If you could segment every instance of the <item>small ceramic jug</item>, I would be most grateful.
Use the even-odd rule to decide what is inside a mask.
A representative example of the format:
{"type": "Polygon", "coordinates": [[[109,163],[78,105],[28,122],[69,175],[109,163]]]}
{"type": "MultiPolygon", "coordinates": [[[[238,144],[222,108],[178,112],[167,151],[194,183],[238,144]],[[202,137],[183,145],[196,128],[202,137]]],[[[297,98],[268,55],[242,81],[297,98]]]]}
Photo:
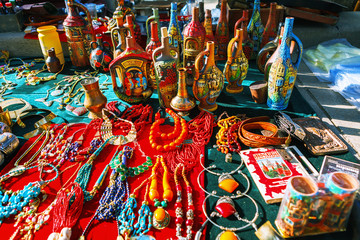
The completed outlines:
{"type": "Polygon", "coordinates": [[[161,27],[162,34],[161,43],[161,47],[155,49],[152,55],[155,70],[156,78],[156,83],[158,91],[159,102],[161,107],[170,108],[170,103],[172,99],[176,96],[177,86],[177,64],[179,55],[177,49],[177,48],[170,46],[169,39],[166,27],[161,27]],[[176,53],[175,58],[172,53],[176,53]]]}
{"type": "Polygon", "coordinates": [[[60,71],[61,70],[61,66],[60,61],[56,56],[55,50],[56,49],[52,48],[47,51],[48,55],[47,59],[46,60],[46,64],[48,71],[52,73],[56,73],[60,71]]]}
{"type": "Polygon", "coordinates": [[[197,57],[195,61],[195,77],[193,87],[193,93],[196,99],[200,101],[199,109],[204,109],[210,111],[214,111],[217,109],[217,105],[216,100],[220,94],[224,86],[224,76],[222,72],[218,69],[215,63],[215,55],[214,53],[215,49],[214,42],[207,42],[207,46],[205,51],[201,52],[197,57]],[[204,63],[204,57],[207,56],[207,60],[204,63]],[[199,66],[203,66],[202,68],[199,66]]]}
{"type": "Polygon", "coordinates": [[[88,116],[90,119],[101,118],[102,116],[102,110],[105,106],[107,102],[107,98],[104,96],[99,87],[99,80],[98,78],[90,77],[91,78],[86,78],[81,81],[81,84],[85,90],[85,96],[84,105],[89,111],[90,112],[88,116]]]}
{"type": "Polygon", "coordinates": [[[228,47],[228,58],[224,68],[224,75],[229,84],[226,86],[226,91],[230,93],[239,93],[243,91],[242,81],[246,78],[248,69],[248,61],[242,49],[243,29],[237,29],[236,34],[234,38],[230,40],[228,47]]]}
{"type": "Polygon", "coordinates": [[[297,73],[297,70],[301,60],[302,54],[302,45],[300,41],[292,32],[294,18],[288,16],[285,21],[284,32],[280,47],[279,52],[270,68],[268,84],[268,97],[267,104],[270,108],[278,110],[283,110],[287,108],[292,91],[294,87],[297,73]],[[297,39],[300,49],[297,60],[294,64],[291,62],[290,47],[291,38],[297,39]]]}
{"type": "Polygon", "coordinates": [[[110,44],[102,40],[102,35],[97,33],[96,38],[97,41],[91,42],[91,46],[90,63],[93,68],[102,72],[108,72],[109,70],[109,65],[112,59],[111,47],[110,44]]]}

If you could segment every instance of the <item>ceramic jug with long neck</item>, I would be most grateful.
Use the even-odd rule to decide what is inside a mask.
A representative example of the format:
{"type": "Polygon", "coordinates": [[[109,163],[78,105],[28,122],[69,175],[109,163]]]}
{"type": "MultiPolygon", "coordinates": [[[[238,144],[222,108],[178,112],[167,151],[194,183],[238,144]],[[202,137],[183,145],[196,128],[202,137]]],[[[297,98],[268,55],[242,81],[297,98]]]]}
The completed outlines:
{"type": "MultiPolygon", "coordinates": [[[[158,24],[155,20],[150,23],[151,27],[151,40],[146,47],[145,51],[151,56],[153,56],[153,51],[161,46],[161,42],[159,40],[158,36],[158,32],[157,28],[158,24]]],[[[154,89],[157,89],[156,78],[154,66],[154,62],[152,60],[149,74],[149,82],[150,86],[154,89]]]]}
{"type": "Polygon", "coordinates": [[[176,2],[172,2],[171,5],[171,10],[170,21],[168,29],[168,33],[170,45],[176,48],[177,48],[178,52],[180,52],[180,48],[182,41],[182,34],[179,27],[177,16],[177,4],[176,2]]]}
{"type": "Polygon", "coordinates": [[[242,92],[243,90],[242,82],[246,79],[248,68],[248,60],[245,55],[242,48],[243,30],[241,29],[237,29],[234,38],[230,40],[228,47],[228,58],[224,68],[224,74],[225,78],[229,83],[226,88],[226,91],[233,94],[242,92]]]}
{"type": "Polygon", "coordinates": [[[198,55],[195,62],[195,77],[193,87],[193,93],[196,99],[200,101],[199,108],[204,109],[210,111],[214,111],[217,109],[217,105],[216,100],[219,96],[224,86],[224,76],[220,69],[216,66],[215,61],[215,46],[214,42],[207,42],[207,46],[205,50],[198,55]],[[204,60],[206,55],[206,61],[204,60]]]}
{"type": "Polygon", "coordinates": [[[121,16],[117,16],[115,17],[117,24],[117,26],[111,30],[111,38],[113,45],[114,49],[113,50],[113,58],[115,58],[121,54],[126,48],[126,35],[127,37],[130,32],[130,29],[126,27],[124,27],[123,17],[121,16]]]}
{"type": "Polygon", "coordinates": [[[215,35],[217,42],[218,48],[216,60],[226,60],[227,52],[227,48],[229,41],[229,27],[227,17],[227,0],[222,0],[221,3],[221,10],[220,15],[216,29],[215,35]]]}
{"type": "Polygon", "coordinates": [[[249,37],[247,30],[247,27],[249,23],[249,11],[247,10],[243,10],[243,14],[241,18],[235,23],[234,29],[234,33],[236,33],[236,30],[239,28],[243,29],[243,50],[248,60],[249,60],[252,54],[253,48],[253,42],[249,37]]]}
{"type": "Polygon", "coordinates": [[[261,48],[263,47],[269,42],[275,39],[277,35],[276,16],[276,11],[277,5],[274,1],[274,3],[270,3],[270,10],[267,22],[265,26],[262,38],[261,48]]]}
{"type": "Polygon", "coordinates": [[[161,47],[155,49],[152,55],[155,70],[156,78],[156,82],[158,93],[160,106],[167,108],[170,108],[170,103],[172,99],[176,96],[177,86],[177,66],[179,54],[176,48],[171,46],[169,42],[169,39],[166,27],[161,27],[162,34],[161,43],[161,47]],[[176,52],[175,56],[172,55],[176,52]]]}
{"type": "Polygon", "coordinates": [[[251,19],[247,27],[247,31],[249,35],[253,42],[253,51],[251,57],[251,59],[255,59],[257,54],[260,50],[261,49],[262,35],[264,30],[264,26],[262,25],[260,11],[260,0],[255,0],[251,19]]]}
{"type": "MultiPolygon", "coordinates": [[[[160,21],[159,12],[158,8],[154,8],[152,9],[153,11],[153,15],[149,17],[146,21],[146,25],[147,41],[147,45],[150,42],[151,38],[151,34],[149,30],[150,21],[152,21],[152,20],[157,22],[158,23],[157,27],[158,31],[158,34],[160,34],[160,21]]],[[[158,39],[159,38],[162,36],[158,35],[158,39]]]]}
{"type": "Polygon", "coordinates": [[[297,74],[297,70],[299,66],[301,60],[302,54],[302,45],[300,41],[292,32],[294,18],[288,16],[285,21],[284,32],[283,36],[279,50],[279,53],[276,57],[273,64],[272,64],[269,72],[268,87],[268,97],[267,104],[269,108],[277,110],[283,110],[287,108],[289,103],[290,98],[294,87],[297,74]],[[295,63],[292,62],[290,52],[290,44],[292,38],[297,39],[299,46],[299,51],[297,59],[295,63]]]}

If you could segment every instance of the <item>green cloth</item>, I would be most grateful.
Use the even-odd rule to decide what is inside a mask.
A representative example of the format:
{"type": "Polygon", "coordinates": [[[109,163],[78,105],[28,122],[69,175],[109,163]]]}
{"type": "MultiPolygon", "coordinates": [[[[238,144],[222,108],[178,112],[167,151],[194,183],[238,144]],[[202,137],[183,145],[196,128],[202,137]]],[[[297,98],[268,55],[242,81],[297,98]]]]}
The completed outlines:
{"type": "MultiPolygon", "coordinates": [[[[248,86],[253,82],[259,80],[263,80],[263,75],[256,68],[255,63],[251,63],[246,80],[244,82],[244,92],[234,95],[227,93],[224,89],[217,101],[219,108],[213,113],[218,116],[225,110],[230,115],[241,114],[245,114],[249,117],[262,116],[266,115],[272,117],[276,111],[269,109],[266,104],[256,104],[252,100],[248,86]]],[[[33,107],[42,108],[47,108],[44,104],[34,100],[46,96],[46,91],[62,80],[64,76],[73,74],[74,70],[79,70],[72,67],[70,62],[67,62],[64,71],[58,75],[57,79],[34,86],[30,86],[26,85],[24,79],[16,79],[14,74],[10,74],[6,75],[6,79],[19,84],[8,97],[22,98],[29,102],[33,107]]],[[[273,224],[278,212],[279,204],[274,204],[268,205],[264,201],[245,166],[240,169],[250,178],[250,190],[248,194],[255,199],[259,207],[259,217],[255,224],[259,227],[268,220],[273,224]]],[[[215,143],[215,138],[218,128],[215,127],[211,142],[206,146],[206,165],[215,164],[218,168],[229,172],[236,168],[240,160],[238,155],[233,154],[233,163],[225,163],[224,159],[225,155],[219,152],[212,147],[215,143]]],[[[292,117],[303,117],[315,115],[314,111],[307,103],[296,88],[293,92],[289,106],[284,112],[288,114],[292,117]]],[[[58,109],[59,104],[55,101],[52,106],[48,108],[61,118],[56,118],[53,122],[60,123],[64,121],[69,122],[90,122],[86,114],[82,116],[76,116],[64,109],[58,109]]],[[[255,212],[252,202],[245,198],[234,200],[240,216],[248,219],[252,219],[255,212]]],[[[325,235],[302,238],[300,239],[351,239],[351,233],[349,230],[344,233],[334,233],[325,235]]],[[[206,187],[209,192],[215,190],[222,194],[226,193],[218,188],[217,176],[206,174],[206,187]]],[[[297,145],[300,150],[319,171],[323,157],[313,157],[303,146],[297,145]]],[[[236,233],[243,239],[257,239],[252,228],[251,227],[236,233]]],[[[207,239],[213,240],[222,231],[208,223],[207,239]]],[[[112,89],[110,84],[103,94],[107,97],[108,101],[119,101],[112,89]]],[[[147,102],[154,107],[155,112],[159,106],[156,91],[147,102]]],[[[238,173],[233,176],[241,183],[240,190],[246,189],[246,181],[238,173]]],[[[355,158],[351,153],[337,155],[337,157],[355,162],[355,158]]],[[[100,85],[108,78],[108,82],[111,83],[111,78],[109,74],[101,74],[100,79],[100,85]]],[[[209,213],[209,207],[213,208],[217,199],[211,197],[207,203],[209,213]]],[[[15,126],[14,129],[15,134],[19,135],[24,133],[24,129],[15,126]]],[[[234,218],[229,218],[234,222],[233,227],[238,227],[243,225],[243,223],[236,222],[234,218]]],[[[218,219],[216,223],[228,223],[229,220],[218,219]]],[[[189,117],[195,116],[198,111],[196,109],[189,117]]],[[[42,73],[38,76],[46,76],[52,74],[46,73],[42,73]]],[[[42,68],[42,64],[37,64],[36,69],[42,68]]],[[[222,70],[224,64],[220,62],[219,66],[222,70]]],[[[79,83],[75,90],[82,87],[79,83]]],[[[50,96],[48,100],[55,99],[55,97],[50,96]]]]}

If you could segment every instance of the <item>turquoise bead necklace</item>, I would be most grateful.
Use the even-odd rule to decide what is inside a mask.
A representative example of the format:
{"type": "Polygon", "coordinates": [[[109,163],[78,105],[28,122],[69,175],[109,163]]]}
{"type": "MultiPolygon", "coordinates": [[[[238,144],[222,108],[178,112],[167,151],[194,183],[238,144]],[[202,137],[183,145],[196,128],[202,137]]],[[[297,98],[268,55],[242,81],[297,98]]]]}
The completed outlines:
{"type": "MultiPolygon", "coordinates": [[[[17,191],[7,190],[0,188],[0,197],[1,201],[0,208],[0,225],[3,221],[3,220],[8,218],[12,215],[16,215],[19,212],[26,206],[30,203],[34,201],[39,195],[43,186],[53,181],[57,178],[59,174],[57,168],[51,164],[47,163],[43,166],[49,166],[55,171],[56,175],[55,177],[49,180],[43,181],[43,180],[35,182],[31,182],[22,189],[17,191]]],[[[17,176],[28,170],[38,167],[37,166],[27,167],[29,168],[19,166],[17,169],[12,169],[7,173],[0,177],[0,183],[14,176],[17,176]]]]}

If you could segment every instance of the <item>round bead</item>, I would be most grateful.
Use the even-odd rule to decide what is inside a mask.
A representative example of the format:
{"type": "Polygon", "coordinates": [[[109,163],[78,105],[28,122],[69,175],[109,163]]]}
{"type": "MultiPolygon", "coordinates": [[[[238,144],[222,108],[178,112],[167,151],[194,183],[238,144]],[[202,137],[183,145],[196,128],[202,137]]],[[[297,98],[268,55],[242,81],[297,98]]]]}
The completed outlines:
{"type": "Polygon", "coordinates": [[[154,212],[154,216],[157,221],[161,222],[163,219],[164,221],[164,219],[166,215],[165,210],[162,208],[157,208],[154,212]]]}
{"type": "Polygon", "coordinates": [[[180,202],[176,202],[175,205],[176,208],[182,208],[182,203],[180,202]]]}
{"type": "Polygon", "coordinates": [[[193,220],[191,219],[187,219],[186,222],[186,226],[192,226],[193,224],[193,220]]]}
{"type": "Polygon", "coordinates": [[[178,224],[182,224],[183,220],[183,218],[181,217],[177,217],[175,221],[177,225],[178,224]]]}

